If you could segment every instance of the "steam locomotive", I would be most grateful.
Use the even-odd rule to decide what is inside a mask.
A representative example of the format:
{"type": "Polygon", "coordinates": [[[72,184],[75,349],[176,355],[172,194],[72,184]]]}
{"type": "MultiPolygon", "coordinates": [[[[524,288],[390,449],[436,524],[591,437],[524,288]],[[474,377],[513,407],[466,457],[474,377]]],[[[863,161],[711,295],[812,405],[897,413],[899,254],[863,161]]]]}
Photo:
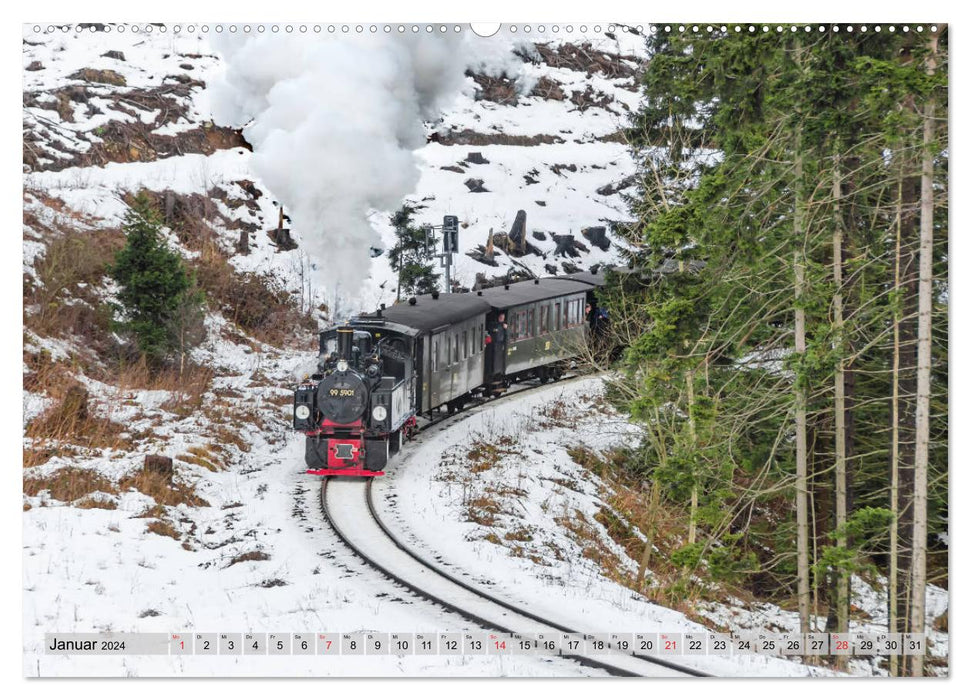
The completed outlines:
{"type": "Polygon", "coordinates": [[[533,377],[545,382],[561,375],[567,363],[576,357],[601,319],[594,291],[604,284],[603,273],[582,273],[524,281],[468,293],[422,295],[396,305],[359,316],[321,333],[317,372],[295,388],[293,428],[305,434],[307,473],[326,476],[379,476],[405,440],[417,431],[417,418],[443,411],[456,412],[472,399],[500,395],[512,384],[533,377]]]}

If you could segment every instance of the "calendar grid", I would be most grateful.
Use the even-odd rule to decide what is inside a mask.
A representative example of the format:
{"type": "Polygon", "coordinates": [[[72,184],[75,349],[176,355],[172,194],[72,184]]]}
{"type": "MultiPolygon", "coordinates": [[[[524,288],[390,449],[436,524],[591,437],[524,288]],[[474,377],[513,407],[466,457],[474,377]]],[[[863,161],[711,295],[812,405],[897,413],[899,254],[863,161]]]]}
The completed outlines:
{"type": "Polygon", "coordinates": [[[511,655],[555,656],[581,654],[590,656],[647,654],[659,656],[726,656],[763,655],[784,657],[805,656],[901,656],[925,654],[925,635],[910,633],[788,633],[774,634],[759,632],[728,634],[710,632],[604,633],[579,633],[399,632],[360,631],[356,632],[263,632],[89,633],[46,633],[45,653],[49,655],[303,656],[511,655]]]}

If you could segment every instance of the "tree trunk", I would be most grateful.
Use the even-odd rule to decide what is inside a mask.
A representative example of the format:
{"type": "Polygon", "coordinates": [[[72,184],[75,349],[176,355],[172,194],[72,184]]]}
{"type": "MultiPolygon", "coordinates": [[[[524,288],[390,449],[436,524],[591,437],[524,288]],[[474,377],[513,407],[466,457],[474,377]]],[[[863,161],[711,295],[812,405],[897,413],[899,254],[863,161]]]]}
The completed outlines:
{"type": "MultiPolygon", "coordinates": [[[[795,383],[796,459],[797,568],[797,597],[801,634],[810,633],[809,531],[808,512],[808,483],[806,395],[805,377],[797,377],[795,383]]],[[[797,189],[794,224],[794,241],[797,248],[794,254],[795,300],[795,351],[802,358],[806,351],[806,314],[802,304],[805,282],[805,266],[802,260],[801,246],[804,242],[802,203],[798,191],[802,177],[802,156],[797,154],[795,164],[797,189]]]]}
{"type": "MultiPolygon", "coordinates": [[[[933,153],[935,100],[931,96],[927,101],[924,112],[921,193],[920,246],[918,296],[918,339],[916,437],[914,468],[914,511],[911,622],[911,630],[916,633],[923,633],[925,625],[927,518],[927,494],[930,418],[931,347],[931,324],[933,285],[933,153]]],[[[937,36],[934,32],[929,38],[930,48],[927,64],[927,73],[932,76],[936,69],[937,36]]],[[[911,675],[918,676],[923,675],[923,653],[911,658],[911,675]]]]}
{"type": "MultiPolygon", "coordinates": [[[[913,550],[914,464],[916,419],[917,315],[917,268],[914,241],[916,237],[919,188],[918,178],[907,176],[902,183],[901,238],[901,292],[902,296],[900,332],[898,451],[897,578],[897,612],[900,631],[909,631],[913,550]]],[[[901,657],[902,672],[909,657],[901,657]]]]}
{"type": "MultiPolygon", "coordinates": [[[[888,633],[900,632],[898,618],[898,541],[899,475],[899,419],[900,329],[900,312],[895,308],[893,318],[892,398],[891,403],[891,454],[890,465],[891,479],[890,508],[892,517],[889,536],[888,611],[888,633]]],[[[898,294],[901,287],[901,227],[903,183],[902,178],[898,184],[894,276],[894,292],[898,294]]],[[[891,678],[899,675],[899,656],[891,655],[889,661],[891,678]]]]}
{"type": "MultiPolygon", "coordinates": [[[[796,449],[796,504],[797,526],[797,594],[801,633],[805,634],[810,632],[809,549],[808,499],[807,476],[806,389],[803,378],[797,378],[795,391],[796,449]]],[[[797,354],[804,355],[806,350],[805,310],[800,306],[804,285],[805,269],[798,250],[794,256],[796,310],[795,311],[795,349],[797,354]]]]}
{"type": "Polygon", "coordinates": [[[648,485],[649,493],[649,505],[647,519],[643,531],[646,539],[639,564],[636,582],[637,590],[643,591],[646,574],[649,569],[652,552],[657,529],[657,511],[659,507],[659,486],[654,480],[648,485]]]}
{"type": "MultiPolygon", "coordinates": [[[[845,528],[847,517],[847,489],[845,387],[845,379],[843,355],[843,272],[842,268],[843,228],[841,205],[842,187],[840,164],[840,156],[837,152],[834,158],[833,185],[834,208],[833,261],[834,294],[833,303],[833,325],[837,354],[835,378],[834,418],[835,444],[835,509],[836,547],[847,548],[845,528]]],[[[845,571],[837,571],[835,577],[836,632],[845,633],[849,631],[849,578],[845,571]]],[[[837,657],[838,664],[845,665],[845,657],[837,657]]]]}
{"type": "Polygon", "coordinates": [[[686,374],[688,409],[689,436],[692,447],[692,480],[689,521],[688,544],[694,544],[696,540],[698,497],[698,475],[696,467],[697,457],[697,441],[694,411],[694,389],[693,385],[694,371],[689,369],[686,374]]]}

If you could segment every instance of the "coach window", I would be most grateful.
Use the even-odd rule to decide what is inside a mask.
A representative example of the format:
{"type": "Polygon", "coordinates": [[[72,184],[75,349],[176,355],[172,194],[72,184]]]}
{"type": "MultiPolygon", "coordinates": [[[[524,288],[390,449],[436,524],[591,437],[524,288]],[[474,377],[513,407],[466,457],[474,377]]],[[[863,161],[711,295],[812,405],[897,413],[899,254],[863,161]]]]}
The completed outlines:
{"type": "Polygon", "coordinates": [[[469,354],[468,349],[468,330],[463,330],[462,335],[462,359],[464,360],[468,359],[469,354]]]}
{"type": "Polygon", "coordinates": [[[432,372],[437,371],[438,367],[439,359],[439,342],[437,338],[433,340],[432,361],[432,372]]]}
{"type": "Polygon", "coordinates": [[[454,340],[452,361],[453,365],[459,361],[459,355],[460,351],[459,344],[459,335],[457,331],[454,336],[454,340]]]}
{"type": "Polygon", "coordinates": [[[521,310],[518,314],[518,334],[517,334],[520,339],[527,337],[526,322],[526,312],[521,310]]]}
{"type": "Polygon", "coordinates": [[[561,308],[561,304],[557,302],[554,306],[554,317],[553,322],[555,330],[560,330],[561,326],[561,318],[560,314],[561,308]]]}

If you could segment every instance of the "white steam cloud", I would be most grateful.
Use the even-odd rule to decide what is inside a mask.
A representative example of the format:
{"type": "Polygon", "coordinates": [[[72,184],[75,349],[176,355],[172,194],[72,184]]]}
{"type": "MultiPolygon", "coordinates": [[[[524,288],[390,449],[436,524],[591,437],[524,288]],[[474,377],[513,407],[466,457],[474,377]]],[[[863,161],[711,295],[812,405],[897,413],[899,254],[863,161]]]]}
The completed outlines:
{"type": "Polygon", "coordinates": [[[245,128],[244,135],[254,148],[253,169],[286,209],[315,263],[323,288],[353,295],[369,275],[371,246],[382,247],[379,235],[370,226],[368,216],[375,211],[394,211],[414,189],[420,177],[414,151],[425,144],[424,121],[437,119],[465,87],[465,68],[516,75],[520,66],[507,42],[501,49],[498,42],[450,35],[321,37],[227,36],[216,41],[226,63],[226,73],[212,85],[213,115],[217,122],[245,128]]]}

